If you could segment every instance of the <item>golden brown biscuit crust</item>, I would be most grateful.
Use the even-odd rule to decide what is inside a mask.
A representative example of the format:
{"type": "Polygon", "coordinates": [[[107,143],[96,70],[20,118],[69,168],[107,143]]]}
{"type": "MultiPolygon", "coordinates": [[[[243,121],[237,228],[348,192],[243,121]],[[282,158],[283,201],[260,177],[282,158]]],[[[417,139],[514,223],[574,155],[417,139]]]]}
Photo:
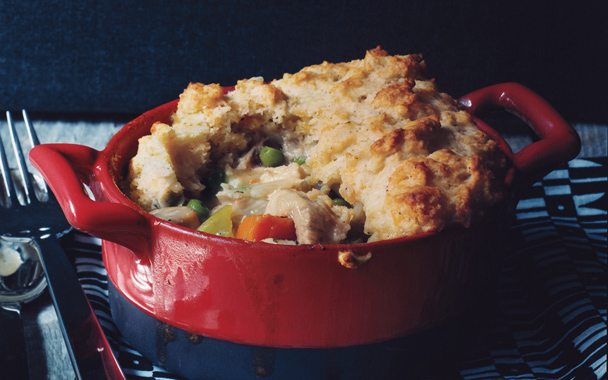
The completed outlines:
{"type": "Polygon", "coordinates": [[[367,52],[364,59],[335,64],[326,62],[304,68],[299,72],[265,84],[262,77],[239,81],[232,92],[225,94],[220,85],[191,83],[181,96],[172,126],[155,127],[151,135],[140,140],[140,151],[131,164],[129,177],[131,198],[147,209],[164,204],[169,192],[177,192],[178,196],[197,197],[204,186],[199,178],[212,167],[228,165],[234,168],[239,157],[259,141],[271,140],[280,143],[289,159],[306,154],[306,165],[302,166],[307,179],[292,186],[294,190],[307,192],[313,184],[321,183],[323,191],[335,191],[352,204],[360,204],[365,213],[365,231],[373,241],[438,230],[455,223],[467,226],[504,197],[503,176],[505,160],[494,141],[476,127],[471,115],[460,109],[454,99],[438,90],[434,81],[426,78],[426,66],[421,55],[392,56],[378,47],[367,52]],[[165,177],[164,189],[150,185],[158,179],[141,165],[145,161],[149,166],[172,167],[176,178],[165,177]]]}

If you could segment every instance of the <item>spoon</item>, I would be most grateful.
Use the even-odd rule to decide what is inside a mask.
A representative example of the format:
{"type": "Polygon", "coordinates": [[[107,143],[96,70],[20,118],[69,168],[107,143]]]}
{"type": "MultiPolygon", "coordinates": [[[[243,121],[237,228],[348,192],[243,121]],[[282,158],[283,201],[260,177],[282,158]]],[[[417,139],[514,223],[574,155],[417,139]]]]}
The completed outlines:
{"type": "Polygon", "coordinates": [[[37,249],[30,239],[4,237],[0,236],[0,364],[4,375],[12,379],[28,379],[28,371],[27,352],[23,324],[21,316],[21,308],[22,304],[29,302],[38,297],[43,292],[47,285],[43,269],[39,260],[37,249]]]}

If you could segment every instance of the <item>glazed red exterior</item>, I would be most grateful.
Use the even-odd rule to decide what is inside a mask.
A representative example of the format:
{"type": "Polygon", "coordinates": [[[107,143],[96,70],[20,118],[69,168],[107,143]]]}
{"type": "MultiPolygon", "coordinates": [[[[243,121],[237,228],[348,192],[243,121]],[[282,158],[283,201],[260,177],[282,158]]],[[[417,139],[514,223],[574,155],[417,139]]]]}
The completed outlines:
{"type": "MultiPolygon", "coordinates": [[[[102,239],[104,260],[109,278],[123,295],[141,309],[163,322],[196,334],[239,343],[277,347],[338,347],[383,341],[431,327],[462,312],[472,305],[487,283],[493,256],[489,247],[500,234],[499,223],[485,221],[469,229],[459,228],[387,241],[366,244],[322,246],[284,246],[250,242],[204,234],[162,221],[144,212],[122,194],[117,185],[122,179],[129,160],[136,152],[138,139],[147,134],[155,121],[168,122],[177,105],[175,101],[148,112],[125,126],[101,152],[83,146],[60,144],[44,144],[32,150],[30,160],[38,167],[59,200],[68,219],[74,227],[102,239]],[[371,259],[353,269],[339,264],[338,255],[349,250],[356,256],[371,253],[371,259]],[[97,199],[92,201],[82,189],[82,182],[90,186],[97,199]]],[[[478,126],[499,141],[513,165],[505,181],[511,187],[535,179],[576,156],[581,146],[575,131],[543,100],[523,86],[508,83],[479,90],[461,99],[461,104],[475,114],[490,108],[504,108],[523,115],[542,139],[514,155],[499,135],[478,119],[478,126]]],[[[506,203],[494,212],[501,214],[511,206],[506,203]]]]}

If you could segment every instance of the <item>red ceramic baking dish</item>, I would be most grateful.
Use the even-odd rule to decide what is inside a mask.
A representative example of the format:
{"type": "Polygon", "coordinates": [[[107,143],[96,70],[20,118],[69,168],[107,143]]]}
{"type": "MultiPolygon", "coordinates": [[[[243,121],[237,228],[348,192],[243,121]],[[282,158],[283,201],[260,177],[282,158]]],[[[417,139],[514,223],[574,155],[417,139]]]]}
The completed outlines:
{"type": "MultiPolygon", "coordinates": [[[[380,242],[348,245],[309,245],[287,246],[251,242],[206,234],[178,226],[156,218],[140,209],[121,192],[117,184],[123,177],[130,158],[136,153],[138,139],[148,133],[155,120],[168,123],[178,104],[174,101],[147,112],[126,125],[114,136],[102,152],[83,146],[63,144],[44,144],[31,150],[30,159],[46,179],[60,202],[68,220],[77,229],[103,239],[103,258],[111,283],[132,305],[163,323],[199,336],[252,345],[272,347],[319,348],[341,347],[385,341],[430,328],[459,314],[472,305],[486,285],[494,257],[492,245],[499,241],[502,224],[514,204],[512,197],[484,221],[468,229],[456,228],[380,242]],[[349,251],[354,257],[372,255],[367,262],[350,268],[341,264],[337,257],[349,251]],[[83,189],[83,184],[90,186],[95,198],[91,199],[83,189]]],[[[510,161],[510,169],[505,181],[512,190],[539,178],[579,154],[580,142],[576,133],[549,104],[525,87],[511,82],[481,89],[461,98],[459,103],[476,117],[493,109],[504,109],[521,116],[540,138],[515,154],[496,132],[477,117],[477,126],[497,140],[510,161]]]]}

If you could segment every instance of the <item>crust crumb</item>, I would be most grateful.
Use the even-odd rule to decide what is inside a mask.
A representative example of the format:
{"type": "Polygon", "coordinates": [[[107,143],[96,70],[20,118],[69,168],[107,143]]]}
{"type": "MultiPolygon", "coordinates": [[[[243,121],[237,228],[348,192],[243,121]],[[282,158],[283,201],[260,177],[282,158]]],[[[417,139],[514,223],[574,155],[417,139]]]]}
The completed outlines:
{"type": "Polygon", "coordinates": [[[339,252],[338,259],[341,265],[347,268],[351,269],[355,269],[366,262],[371,259],[373,253],[369,252],[363,255],[357,255],[350,250],[344,251],[339,252]]]}

